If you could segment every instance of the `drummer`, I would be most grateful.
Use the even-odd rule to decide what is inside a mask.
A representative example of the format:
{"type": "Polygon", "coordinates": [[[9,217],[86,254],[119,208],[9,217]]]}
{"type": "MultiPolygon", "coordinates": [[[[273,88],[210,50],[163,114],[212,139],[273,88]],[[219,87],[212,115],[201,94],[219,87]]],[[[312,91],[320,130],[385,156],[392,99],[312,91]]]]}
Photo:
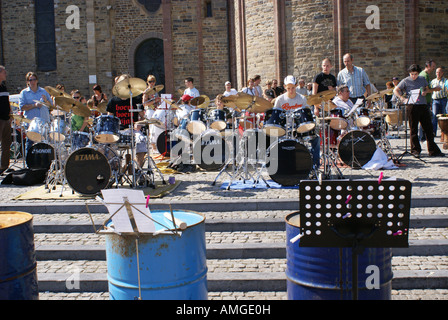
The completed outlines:
{"type": "MultiPolygon", "coordinates": [[[[284,80],[284,85],[286,92],[278,97],[275,102],[274,109],[282,109],[286,111],[300,108],[305,107],[310,107],[307,103],[307,99],[302,95],[297,93],[296,89],[298,85],[297,79],[293,75],[288,75],[284,80]]],[[[315,170],[318,170],[320,165],[320,138],[317,134],[313,139],[310,140],[311,146],[311,151],[313,158],[313,165],[315,170]]]]}
{"type": "MultiPolygon", "coordinates": [[[[342,85],[338,87],[337,88],[337,96],[331,101],[338,107],[334,109],[338,109],[341,110],[343,115],[344,115],[348,114],[353,107],[354,105],[351,99],[350,98],[350,91],[348,86],[346,85],[342,85]]],[[[346,131],[345,130],[341,130],[343,135],[346,131]]],[[[350,123],[349,126],[350,127],[354,124],[350,123]]]]}
{"type": "MultiPolygon", "coordinates": [[[[71,118],[71,128],[72,132],[80,131],[83,132],[89,132],[88,121],[89,120],[84,117],[79,115],[73,114],[71,118]]],[[[81,102],[81,94],[79,90],[74,90],[71,92],[73,100],[81,102]]]]}
{"type": "MultiPolygon", "coordinates": [[[[44,123],[49,124],[50,122],[50,115],[48,107],[41,103],[42,102],[52,105],[52,101],[51,97],[46,90],[38,86],[38,78],[36,73],[32,72],[28,72],[26,75],[26,79],[27,87],[20,92],[19,97],[19,106],[20,110],[24,112],[24,117],[30,120],[37,118],[41,118],[44,123]],[[41,102],[34,102],[39,101],[41,102]]],[[[26,152],[30,149],[34,142],[27,138],[26,141],[26,146],[25,150],[26,152]]]]}

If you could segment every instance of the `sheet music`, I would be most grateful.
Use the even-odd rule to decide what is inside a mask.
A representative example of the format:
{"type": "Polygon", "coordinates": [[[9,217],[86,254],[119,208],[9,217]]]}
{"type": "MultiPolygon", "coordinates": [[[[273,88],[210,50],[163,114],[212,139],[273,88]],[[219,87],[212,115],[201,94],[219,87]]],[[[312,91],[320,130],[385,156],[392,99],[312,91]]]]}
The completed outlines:
{"type": "Polygon", "coordinates": [[[161,98],[164,98],[161,100],[161,105],[160,103],[159,109],[166,109],[170,107],[165,100],[163,100],[164,99],[169,100],[171,100],[172,95],[170,94],[161,94],[161,98]]]}
{"type": "Polygon", "coordinates": [[[407,101],[407,104],[412,104],[417,102],[419,98],[420,93],[420,89],[415,89],[410,91],[411,95],[407,101]]]}
{"type": "Polygon", "coordinates": [[[109,189],[101,191],[108,210],[110,215],[114,215],[112,219],[116,233],[131,233],[137,231],[141,233],[155,233],[156,229],[153,221],[147,217],[152,217],[149,208],[146,207],[143,190],[119,189],[109,189]],[[125,197],[131,205],[130,207],[138,230],[133,229],[126,207],[123,205],[125,202],[125,197]]]}

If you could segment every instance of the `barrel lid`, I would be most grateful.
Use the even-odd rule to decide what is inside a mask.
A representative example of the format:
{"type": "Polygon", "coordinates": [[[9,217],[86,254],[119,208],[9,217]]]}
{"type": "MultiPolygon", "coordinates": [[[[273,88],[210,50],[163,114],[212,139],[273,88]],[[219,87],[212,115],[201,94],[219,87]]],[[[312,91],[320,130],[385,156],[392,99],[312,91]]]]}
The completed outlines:
{"type": "Polygon", "coordinates": [[[286,222],[290,225],[296,227],[300,227],[300,212],[293,212],[285,217],[286,222]]]}
{"type": "Polygon", "coordinates": [[[28,213],[15,211],[0,211],[0,230],[3,229],[11,227],[25,223],[31,220],[32,219],[32,215],[28,213]]]}

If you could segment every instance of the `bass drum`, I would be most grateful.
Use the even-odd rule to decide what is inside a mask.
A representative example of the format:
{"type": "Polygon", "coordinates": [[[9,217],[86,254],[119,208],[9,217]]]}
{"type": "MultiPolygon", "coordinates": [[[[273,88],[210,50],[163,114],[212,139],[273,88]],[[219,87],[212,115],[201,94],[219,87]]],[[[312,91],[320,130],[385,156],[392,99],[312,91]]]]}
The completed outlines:
{"type": "Polygon", "coordinates": [[[228,145],[226,140],[222,137],[219,131],[209,129],[204,132],[204,133],[193,142],[193,154],[195,163],[201,168],[207,171],[213,171],[220,170],[225,164],[230,154],[230,149],[228,145]]]}
{"type": "Polygon", "coordinates": [[[92,148],[88,147],[78,149],[71,153],[66,162],[65,167],[65,175],[68,185],[75,191],[83,195],[93,195],[99,193],[102,189],[106,189],[110,185],[112,174],[112,170],[119,170],[119,158],[112,149],[106,146],[102,146],[101,148],[92,148]]]}
{"type": "Polygon", "coordinates": [[[55,150],[53,146],[46,143],[37,143],[31,146],[26,155],[26,163],[29,169],[45,169],[49,170],[52,162],[55,158],[55,150]]]}
{"type": "Polygon", "coordinates": [[[376,144],[374,139],[369,133],[362,131],[358,130],[354,130],[348,132],[339,139],[338,150],[338,154],[343,163],[350,167],[358,169],[361,168],[370,161],[374,154],[376,150],[376,144]]]}
{"type": "Polygon", "coordinates": [[[313,161],[311,152],[309,151],[307,147],[295,140],[290,139],[282,140],[275,143],[270,146],[268,152],[268,157],[266,166],[271,179],[283,186],[294,186],[299,184],[301,180],[305,180],[308,179],[313,166],[313,161]]]}

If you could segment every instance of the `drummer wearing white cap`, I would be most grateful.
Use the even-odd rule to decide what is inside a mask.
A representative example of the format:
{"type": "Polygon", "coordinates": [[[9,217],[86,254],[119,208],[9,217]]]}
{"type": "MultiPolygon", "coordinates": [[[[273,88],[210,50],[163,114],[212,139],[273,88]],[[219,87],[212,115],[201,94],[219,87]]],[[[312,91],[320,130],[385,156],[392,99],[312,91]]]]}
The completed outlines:
{"type": "MultiPolygon", "coordinates": [[[[297,93],[296,89],[298,85],[297,79],[293,75],[288,75],[284,80],[284,85],[286,92],[278,97],[275,102],[274,109],[279,109],[288,110],[297,109],[303,107],[309,107],[307,100],[303,95],[297,93]]],[[[311,152],[313,156],[313,161],[314,169],[317,170],[320,164],[320,138],[317,134],[316,137],[310,140],[311,146],[311,152]]]]}

